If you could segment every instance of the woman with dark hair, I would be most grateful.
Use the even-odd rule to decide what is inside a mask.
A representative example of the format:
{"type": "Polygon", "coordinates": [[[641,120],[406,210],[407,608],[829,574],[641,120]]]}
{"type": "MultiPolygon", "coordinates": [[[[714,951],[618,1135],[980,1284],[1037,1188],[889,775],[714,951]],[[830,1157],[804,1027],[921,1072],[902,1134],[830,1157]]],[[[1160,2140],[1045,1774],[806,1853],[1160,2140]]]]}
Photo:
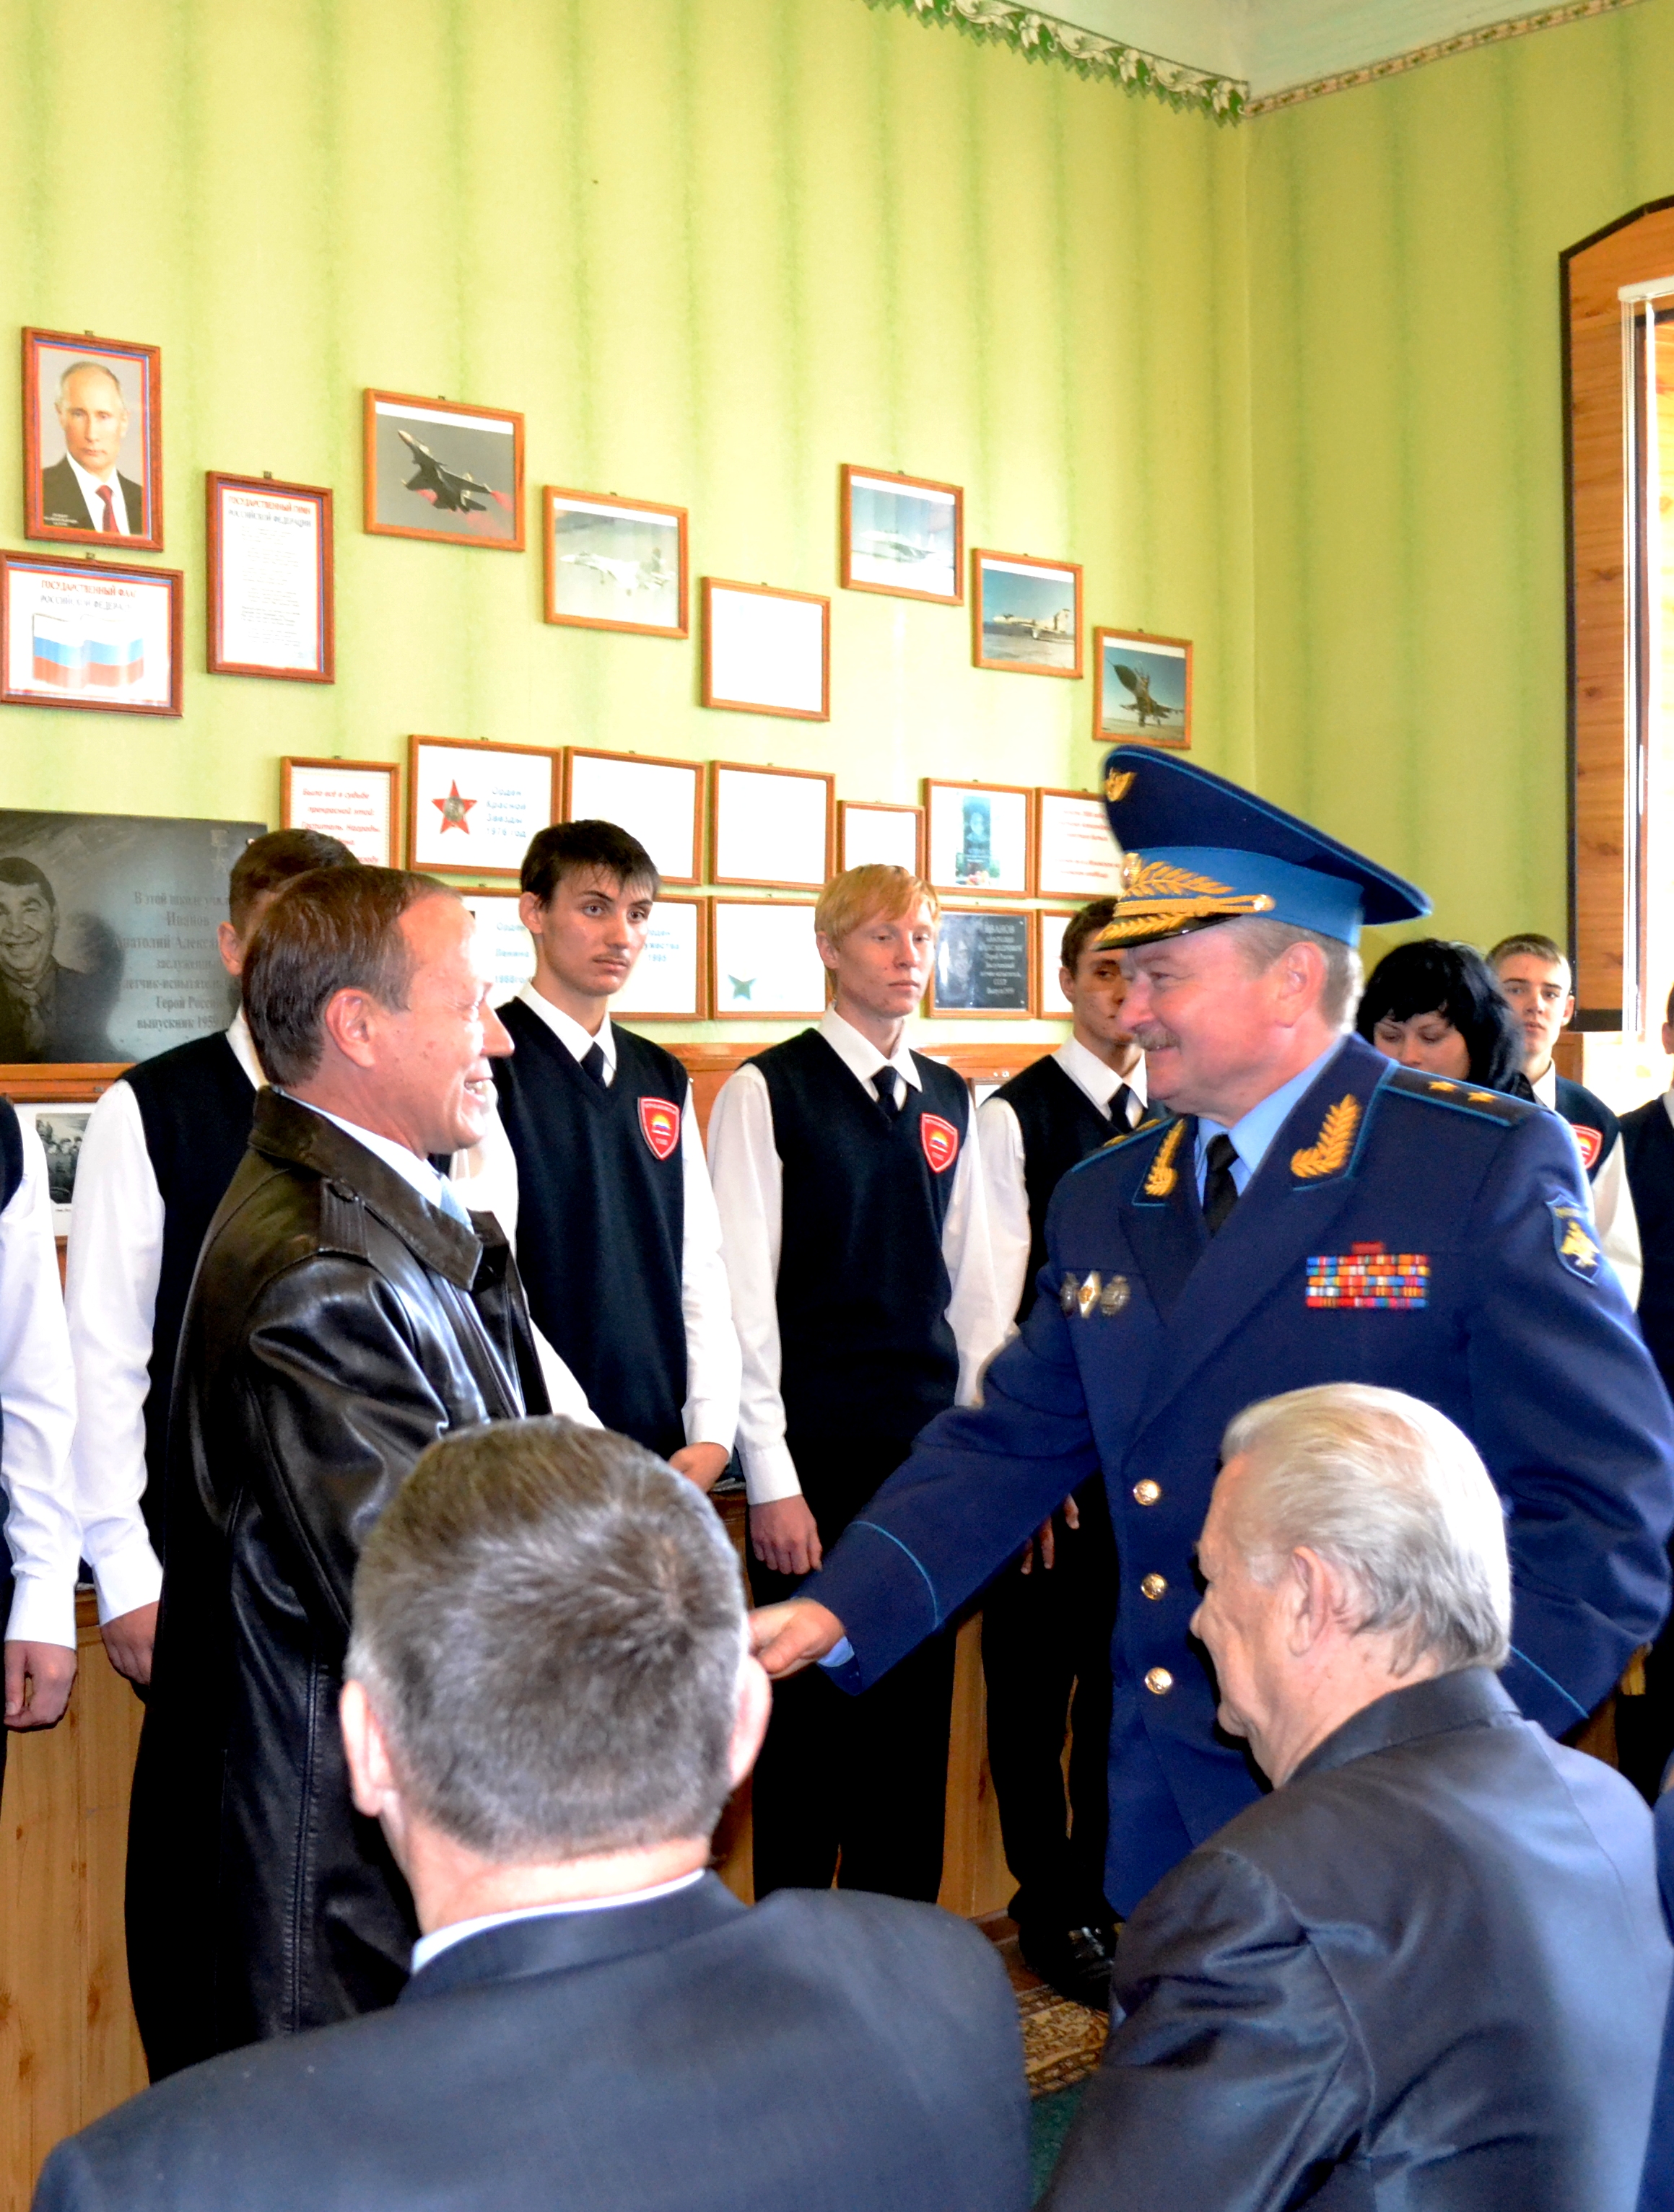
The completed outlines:
{"type": "Polygon", "coordinates": [[[1427,938],[1399,945],[1381,959],[1367,984],[1357,1013],[1358,1033],[1383,1054],[1406,1066],[1531,1099],[1534,1096],[1523,1072],[1524,1042],[1521,1027],[1499,989],[1495,977],[1481,954],[1466,944],[1427,938]]]}

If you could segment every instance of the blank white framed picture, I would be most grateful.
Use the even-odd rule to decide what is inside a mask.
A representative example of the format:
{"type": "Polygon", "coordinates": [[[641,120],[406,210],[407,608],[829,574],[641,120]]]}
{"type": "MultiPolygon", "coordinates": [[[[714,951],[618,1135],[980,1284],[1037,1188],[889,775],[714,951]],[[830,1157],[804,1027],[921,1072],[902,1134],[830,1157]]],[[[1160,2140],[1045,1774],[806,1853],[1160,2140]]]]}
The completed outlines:
{"type": "Polygon", "coordinates": [[[703,706],[813,720],[830,719],[830,598],[704,577],[702,580],[702,701],[703,706]]]}

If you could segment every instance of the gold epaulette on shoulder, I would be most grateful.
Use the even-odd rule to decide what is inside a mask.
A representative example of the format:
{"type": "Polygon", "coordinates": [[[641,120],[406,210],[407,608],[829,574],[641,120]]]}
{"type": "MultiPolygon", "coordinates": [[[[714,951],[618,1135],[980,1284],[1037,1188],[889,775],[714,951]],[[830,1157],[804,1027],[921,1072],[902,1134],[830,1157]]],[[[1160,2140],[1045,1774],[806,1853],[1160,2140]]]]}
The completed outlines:
{"type": "Polygon", "coordinates": [[[1540,1110],[1534,1103],[1470,1083],[1434,1076],[1415,1069],[1398,1068],[1386,1079],[1384,1088],[1390,1092],[1425,1100],[1430,1103],[1510,1126],[1540,1110]]]}

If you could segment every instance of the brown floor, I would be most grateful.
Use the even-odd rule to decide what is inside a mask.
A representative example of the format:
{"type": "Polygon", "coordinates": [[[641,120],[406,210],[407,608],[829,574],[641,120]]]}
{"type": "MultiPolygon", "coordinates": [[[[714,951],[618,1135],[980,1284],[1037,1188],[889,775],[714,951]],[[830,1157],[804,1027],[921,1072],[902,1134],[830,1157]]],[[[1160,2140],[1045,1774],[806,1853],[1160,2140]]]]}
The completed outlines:
{"type": "Polygon", "coordinates": [[[1003,1912],[978,1918],[975,1923],[1000,1952],[1005,1964],[1014,1991],[1020,1994],[1043,1987],[1042,1980],[1022,1961],[1015,1923],[1003,1912]]]}

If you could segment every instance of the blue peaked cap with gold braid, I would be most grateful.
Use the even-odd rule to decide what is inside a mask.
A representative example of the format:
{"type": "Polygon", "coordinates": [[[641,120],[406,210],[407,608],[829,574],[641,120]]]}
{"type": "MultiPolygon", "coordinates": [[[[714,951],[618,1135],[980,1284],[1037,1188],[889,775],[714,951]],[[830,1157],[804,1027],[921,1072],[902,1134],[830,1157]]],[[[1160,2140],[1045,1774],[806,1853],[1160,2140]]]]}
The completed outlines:
{"type": "Polygon", "coordinates": [[[1105,799],[1111,832],[1123,854],[1123,884],[1113,917],[1098,942],[1105,948],[1141,945],[1243,916],[1269,917],[1356,945],[1363,922],[1378,925],[1423,917],[1432,908],[1424,891],[1296,817],[1220,776],[1149,746],[1114,747],[1105,762],[1105,799]]]}

